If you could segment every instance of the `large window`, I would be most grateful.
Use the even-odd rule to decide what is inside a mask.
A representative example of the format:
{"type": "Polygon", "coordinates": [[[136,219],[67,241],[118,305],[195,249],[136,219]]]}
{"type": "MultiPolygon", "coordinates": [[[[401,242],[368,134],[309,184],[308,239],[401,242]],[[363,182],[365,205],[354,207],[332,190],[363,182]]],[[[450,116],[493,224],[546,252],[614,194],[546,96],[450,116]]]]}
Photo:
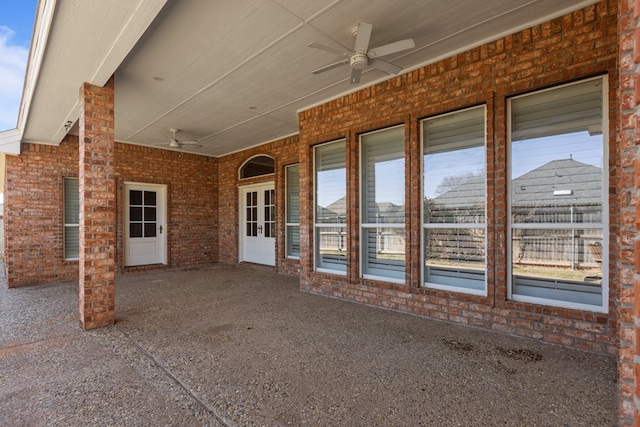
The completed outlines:
{"type": "Polygon", "coordinates": [[[606,79],[598,78],[515,98],[510,100],[510,193],[511,297],[516,300],[538,302],[573,308],[605,308],[607,298],[603,298],[606,285],[607,231],[605,226],[607,210],[605,144],[603,132],[606,128],[603,116],[606,79]]]}
{"type": "Polygon", "coordinates": [[[65,260],[75,260],[79,259],[79,180],[76,178],[63,178],[63,199],[64,209],[63,213],[64,233],[64,256],[65,260]]]}
{"type": "Polygon", "coordinates": [[[347,209],[346,198],[346,142],[343,140],[318,146],[314,149],[315,187],[315,270],[342,273],[346,273],[347,247],[346,222],[347,209]]]}
{"type": "Polygon", "coordinates": [[[300,223],[299,189],[299,165],[286,166],[285,172],[286,186],[286,253],[288,258],[299,258],[300,254],[300,223]]]}
{"type": "Polygon", "coordinates": [[[485,146],[485,107],[477,107],[425,120],[422,124],[423,152],[423,278],[425,286],[483,295],[486,295],[485,262],[486,240],[485,213],[486,209],[485,146]]]}
{"type": "Polygon", "coordinates": [[[389,129],[366,134],[361,137],[361,172],[362,176],[361,191],[361,248],[362,272],[365,277],[372,276],[404,282],[405,274],[405,184],[404,127],[400,126],[389,129]]]}

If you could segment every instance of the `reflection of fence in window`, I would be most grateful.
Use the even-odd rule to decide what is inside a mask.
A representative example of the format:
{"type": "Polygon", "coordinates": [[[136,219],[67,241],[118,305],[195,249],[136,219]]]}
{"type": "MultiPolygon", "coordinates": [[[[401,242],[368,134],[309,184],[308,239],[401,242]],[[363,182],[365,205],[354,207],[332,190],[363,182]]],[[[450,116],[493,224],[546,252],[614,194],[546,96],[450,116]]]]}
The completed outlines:
{"type": "Polygon", "coordinates": [[[523,229],[516,229],[513,233],[512,245],[514,264],[522,266],[546,266],[572,268],[598,268],[601,263],[601,252],[592,249],[601,246],[602,238],[600,230],[557,229],[553,230],[523,229]]]}
{"type": "Polygon", "coordinates": [[[480,265],[484,265],[484,255],[485,249],[484,244],[484,229],[470,228],[462,228],[458,229],[448,228],[439,228],[427,230],[425,247],[426,251],[425,257],[428,264],[451,265],[463,265],[469,267],[480,265]]]}
{"type": "Polygon", "coordinates": [[[402,234],[398,234],[397,232],[393,231],[378,231],[377,235],[376,250],[377,254],[400,255],[405,255],[405,241],[404,230],[401,230],[402,234]]]}
{"type": "Polygon", "coordinates": [[[602,223],[602,206],[600,203],[594,204],[587,204],[566,206],[532,205],[516,205],[512,207],[512,212],[514,223],[546,223],[550,224],[573,223],[602,223]]]}
{"type": "Polygon", "coordinates": [[[346,234],[342,228],[323,228],[319,233],[320,240],[319,243],[319,247],[322,252],[335,252],[337,253],[346,251],[346,234]]]}

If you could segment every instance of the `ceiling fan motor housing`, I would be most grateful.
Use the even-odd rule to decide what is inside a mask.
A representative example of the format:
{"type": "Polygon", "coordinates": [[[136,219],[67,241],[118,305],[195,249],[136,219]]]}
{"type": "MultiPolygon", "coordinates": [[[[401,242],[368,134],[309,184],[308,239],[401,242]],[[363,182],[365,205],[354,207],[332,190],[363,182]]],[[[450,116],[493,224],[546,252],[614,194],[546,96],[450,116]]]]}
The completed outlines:
{"type": "Polygon", "coordinates": [[[368,56],[365,54],[356,53],[350,57],[350,65],[352,69],[361,70],[365,68],[368,65],[369,61],[368,56]]]}

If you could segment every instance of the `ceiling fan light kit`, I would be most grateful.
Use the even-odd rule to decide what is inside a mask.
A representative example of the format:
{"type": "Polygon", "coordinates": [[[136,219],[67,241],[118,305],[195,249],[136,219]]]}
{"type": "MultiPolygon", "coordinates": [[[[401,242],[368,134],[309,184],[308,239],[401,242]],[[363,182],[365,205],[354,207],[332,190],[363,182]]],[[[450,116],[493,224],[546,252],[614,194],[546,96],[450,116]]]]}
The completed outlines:
{"type": "Polygon", "coordinates": [[[369,66],[376,68],[388,74],[396,74],[402,70],[401,66],[379,59],[380,57],[415,48],[415,43],[413,39],[406,39],[373,48],[369,50],[369,44],[373,26],[370,24],[361,22],[352,29],[352,35],[355,39],[354,51],[344,51],[339,49],[313,42],[308,45],[309,47],[334,53],[344,56],[348,58],[312,71],[313,74],[319,74],[345,64],[349,65],[351,69],[350,84],[359,83],[362,71],[369,66]]]}

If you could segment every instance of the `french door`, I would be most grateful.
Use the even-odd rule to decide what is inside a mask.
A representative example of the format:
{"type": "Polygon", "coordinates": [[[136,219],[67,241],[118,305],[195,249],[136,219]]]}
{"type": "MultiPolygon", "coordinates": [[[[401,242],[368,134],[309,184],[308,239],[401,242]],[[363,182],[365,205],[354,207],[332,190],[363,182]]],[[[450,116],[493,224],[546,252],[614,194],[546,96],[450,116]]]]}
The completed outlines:
{"type": "Polygon", "coordinates": [[[275,265],[275,194],[273,181],[270,183],[248,186],[240,188],[240,223],[239,227],[240,241],[240,261],[269,265],[275,265]]]}

